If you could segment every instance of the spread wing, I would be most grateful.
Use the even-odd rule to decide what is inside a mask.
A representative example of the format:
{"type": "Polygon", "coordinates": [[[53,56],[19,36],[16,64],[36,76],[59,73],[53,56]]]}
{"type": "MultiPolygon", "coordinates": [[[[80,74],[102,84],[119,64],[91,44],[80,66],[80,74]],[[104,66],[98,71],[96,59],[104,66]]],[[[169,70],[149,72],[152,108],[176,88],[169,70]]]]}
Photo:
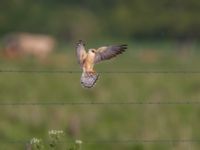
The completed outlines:
{"type": "Polygon", "coordinates": [[[101,47],[96,50],[95,61],[95,63],[101,62],[101,61],[110,59],[122,53],[127,49],[127,45],[125,44],[121,45],[117,45],[107,46],[101,47]]]}
{"type": "Polygon", "coordinates": [[[76,44],[76,51],[78,62],[82,67],[83,63],[83,62],[87,55],[86,51],[85,50],[85,46],[84,48],[85,45],[82,40],[79,40],[76,44]]]}

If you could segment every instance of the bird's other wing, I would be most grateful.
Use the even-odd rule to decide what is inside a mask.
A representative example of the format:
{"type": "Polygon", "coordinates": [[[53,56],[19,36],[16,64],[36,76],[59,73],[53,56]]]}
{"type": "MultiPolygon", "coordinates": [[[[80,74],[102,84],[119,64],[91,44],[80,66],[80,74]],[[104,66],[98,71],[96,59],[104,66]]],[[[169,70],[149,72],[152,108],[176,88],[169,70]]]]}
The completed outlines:
{"type": "Polygon", "coordinates": [[[121,44],[123,45],[114,45],[101,47],[96,50],[95,61],[95,63],[98,63],[104,60],[107,60],[112,58],[122,53],[127,49],[127,45],[125,44],[121,44]]]}
{"type": "Polygon", "coordinates": [[[78,62],[82,67],[84,60],[85,59],[87,55],[85,49],[84,45],[85,47],[85,45],[82,40],[79,40],[76,44],[76,51],[78,62]]]}

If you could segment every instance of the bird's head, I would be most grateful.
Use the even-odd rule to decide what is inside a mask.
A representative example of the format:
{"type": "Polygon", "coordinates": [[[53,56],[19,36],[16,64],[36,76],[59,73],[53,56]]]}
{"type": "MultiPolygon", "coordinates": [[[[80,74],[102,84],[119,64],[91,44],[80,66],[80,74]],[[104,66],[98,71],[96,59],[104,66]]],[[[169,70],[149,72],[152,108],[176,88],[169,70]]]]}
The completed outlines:
{"type": "Polygon", "coordinates": [[[94,53],[95,54],[96,53],[96,49],[89,49],[88,53],[89,52],[90,53],[94,53]]]}

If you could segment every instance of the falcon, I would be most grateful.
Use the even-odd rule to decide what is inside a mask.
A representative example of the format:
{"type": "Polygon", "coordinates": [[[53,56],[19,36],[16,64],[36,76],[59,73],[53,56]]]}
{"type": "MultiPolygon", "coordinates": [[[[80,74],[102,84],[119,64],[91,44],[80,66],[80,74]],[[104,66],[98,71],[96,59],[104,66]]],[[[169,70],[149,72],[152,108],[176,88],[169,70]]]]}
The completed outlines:
{"type": "Polygon", "coordinates": [[[105,60],[108,60],[118,55],[123,53],[127,49],[127,45],[125,44],[120,45],[116,45],[104,46],[96,49],[92,48],[87,51],[89,52],[86,52],[85,47],[85,43],[81,40],[79,40],[76,45],[76,52],[79,65],[80,63],[80,68],[81,66],[83,72],[81,76],[81,85],[86,88],[90,88],[93,87],[98,79],[99,75],[94,69],[94,65],[101,62],[105,60]]]}

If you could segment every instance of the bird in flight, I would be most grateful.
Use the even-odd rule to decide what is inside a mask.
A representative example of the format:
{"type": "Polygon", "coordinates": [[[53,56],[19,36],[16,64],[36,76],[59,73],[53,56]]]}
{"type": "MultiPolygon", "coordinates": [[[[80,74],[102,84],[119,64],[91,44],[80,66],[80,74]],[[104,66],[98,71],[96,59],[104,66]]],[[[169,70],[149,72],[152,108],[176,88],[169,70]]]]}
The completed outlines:
{"type": "Polygon", "coordinates": [[[81,40],[79,40],[76,45],[76,52],[79,65],[80,63],[80,68],[81,66],[83,72],[81,76],[81,85],[86,88],[90,88],[93,87],[98,79],[99,75],[94,69],[94,65],[103,61],[106,60],[113,58],[122,53],[127,49],[127,45],[125,44],[120,45],[116,45],[104,46],[97,49],[92,48],[87,51],[89,52],[86,52],[85,47],[85,43],[81,40]]]}

